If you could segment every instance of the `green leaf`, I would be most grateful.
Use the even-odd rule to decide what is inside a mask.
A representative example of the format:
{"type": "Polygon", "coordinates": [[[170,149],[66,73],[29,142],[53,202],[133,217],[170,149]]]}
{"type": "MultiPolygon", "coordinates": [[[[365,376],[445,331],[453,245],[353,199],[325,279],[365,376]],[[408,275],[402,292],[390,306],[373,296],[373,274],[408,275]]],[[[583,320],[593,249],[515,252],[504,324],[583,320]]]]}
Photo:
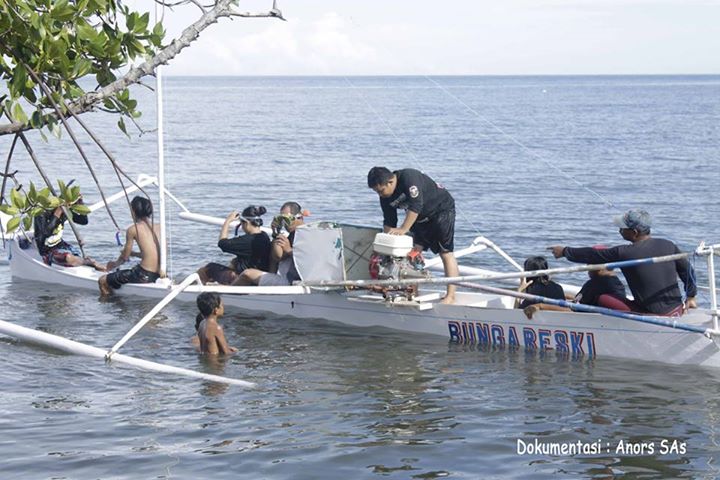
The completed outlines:
{"type": "Polygon", "coordinates": [[[25,209],[26,205],[26,200],[25,195],[18,191],[17,189],[13,188],[10,193],[11,201],[12,205],[20,210],[25,209]]]}
{"type": "Polygon", "coordinates": [[[29,231],[31,229],[33,221],[33,217],[27,216],[25,217],[24,217],[22,221],[23,223],[23,227],[25,231],[29,231]]]}
{"type": "Polygon", "coordinates": [[[34,207],[29,211],[29,215],[34,218],[35,217],[41,214],[45,211],[45,209],[41,207],[34,207]]]}
{"type": "Polygon", "coordinates": [[[28,122],[28,118],[22,107],[19,102],[15,102],[12,108],[12,112],[13,120],[24,124],[28,122]]]}
{"type": "Polygon", "coordinates": [[[86,22],[83,20],[77,22],[75,26],[78,38],[82,41],[92,42],[97,36],[97,31],[86,22]]]}
{"type": "Polygon", "coordinates": [[[7,222],[7,226],[6,229],[7,233],[11,233],[17,229],[19,225],[21,220],[20,217],[13,217],[7,222]]]}
{"type": "Polygon", "coordinates": [[[72,6],[68,4],[68,0],[58,0],[50,11],[50,15],[55,19],[62,21],[67,21],[73,18],[74,14],[74,10],[72,6]]]}
{"type": "Polygon", "coordinates": [[[19,210],[11,205],[7,204],[2,204],[4,205],[0,205],[0,212],[10,216],[18,215],[19,214],[19,210]]]}
{"type": "Polygon", "coordinates": [[[149,12],[147,12],[138,18],[134,28],[133,27],[133,31],[137,33],[141,33],[145,31],[147,28],[149,21],[149,12]]]}
{"type": "Polygon", "coordinates": [[[15,98],[22,96],[25,89],[25,85],[27,80],[27,72],[23,65],[17,65],[13,71],[12,78],[8,85],[11,95],[15,98]]]}
{"type": "Polygon", "coordinates": [[[138,15],[138,14],[134,12],[132,13],[126,17],[126,26],[129,31],[133,31],[135,26],[138,15]]]}
{"type": "Polygon", "coordinates": [[[82,215],[87,215],[91,213],[92,213],[90,209],[90,208],[83,204],[76,204],[71,206],[71,211],[77,214],[82,215]]]}
{"type": "Polygon", "coordinates": [[[60,195],[60,197],[65,198],[67,198],[67,187],[64,181],[59,179],[57,181],[59,189],[60,195]]]}
{"type": "Polygon", "coordinates": [[[68,189],[70,203],[74,203],[78,201],[80,197],[80,187],[78,186],[74,186],[68,189]]]}
{"type": "Polygon", "coordinates": [[[28,201],[32,204],[36,204],[37,202],[37,191],[33,183],[31,181],[30,184],[28,191],[27,197],[28,201]]]}
{"type": "Polygon", "coordinates": [[[121,116],[117,124],[120,129],[125,135],[129,137],[124,120],[121,116]]]}

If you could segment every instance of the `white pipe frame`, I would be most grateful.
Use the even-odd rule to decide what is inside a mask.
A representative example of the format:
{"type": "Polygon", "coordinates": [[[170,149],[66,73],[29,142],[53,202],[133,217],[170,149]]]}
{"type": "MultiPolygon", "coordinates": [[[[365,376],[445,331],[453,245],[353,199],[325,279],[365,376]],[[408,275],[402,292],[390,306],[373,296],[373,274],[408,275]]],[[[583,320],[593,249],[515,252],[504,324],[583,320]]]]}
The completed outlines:
{"type": "MultiPolygon", "coordinates": [[[[613,268],[625,266],[619,264],[630,263],[639,264],[647,262],[659,263],[672,261],[688,257],[694,252],[687,253],[669,255],[635,260],[612,262],[602,264],[582,265],[571,267],[557,268],[529,271],[523,271],[515,273],[501,273],[490,275],[477,275],[412,279],[394,280],[378,280],[370,281],[366,280],[335,282],[300,282],[302,286],[319,287],[374,286],[436,284],[447,284],[471,281],[500,280],[514,278],[523,278],[562,273],[568,273],[599,270],[607,268],[613,268]]],[[[700,255],[709,255],[708,249],[700,247],[693,253],[700,255]]],[[[720,245],[709,247],[710,250],[720,250],[720,245]]]]}
{"type": "Polygon", "coordinates": [[[188,287],[193,283],[200,282],[199,274],[193,273],[184,280],[176,287],[172,288],[171,292],[167,295],[157,304],[138,322],[133,327],[133,328],[106,353],[106,359],[110,360],[113,355],[131,338],[153,318],[168,304],[188,287]]]}
{"type": "MultiPolygon", "coordinates": [[[[82,355],[101,359],[106,357],[106,351],[100,348],[78,342],[62,337],[0,320],[0,333],[21,340],[54,348],[71,354],[82,355]]],[[[118,353],[111,359],[117,363],[126,364],[141,369],[178,375],[232,385],[237,385],[248,388],[253,388],[257,385],[247,381],[210,374],[136,358],[118,353]]]]}

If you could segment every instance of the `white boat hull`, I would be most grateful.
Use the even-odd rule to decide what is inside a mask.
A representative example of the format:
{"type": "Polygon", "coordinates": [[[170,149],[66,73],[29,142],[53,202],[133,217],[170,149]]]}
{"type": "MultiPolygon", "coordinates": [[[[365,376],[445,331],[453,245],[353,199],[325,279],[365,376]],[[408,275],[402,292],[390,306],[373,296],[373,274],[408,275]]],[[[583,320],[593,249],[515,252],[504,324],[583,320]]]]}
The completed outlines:
{"type": "MultiPolygon", "coordinates": [[[[246,312],[261,312],[303,319],[322,319],[357,327],[383,327],[399,331],[440,336],[455,342],[486,344],[497,347],[550,351],[569,357],[609,356],[675,364],[691,364],[720,368],[720,349],[714,341],[701,334],[591,313],[539,311],[529,321],[521,310],[509,308],[513,299],[490,294],[459,292],[456,305],[441,305],[437,301],[388,303],[378,296],[355,292],[332,291],[306,294],[222,294],[226,306],[246,312]]],[[[39,258],[33,247],[22,251],[15,240],[10,245],[10,267],[14,278],[97,291],[97,279],[100,274],[89,267],[64,268],[47,266],[39,258]]],[[[151,285],[124,285],[117,294],[161,298],[169,293],[171,284],[167,280],[151,285]]],[[[708,312],[698,310],[682,317],[683,323],[711,328],[711,318],[708,312]]],[[[180,301],[195,302],[197,287],[191,287],[177,297],[180,301]]],[[[433,292],[420,292],[424,296],[433,292]]]]}

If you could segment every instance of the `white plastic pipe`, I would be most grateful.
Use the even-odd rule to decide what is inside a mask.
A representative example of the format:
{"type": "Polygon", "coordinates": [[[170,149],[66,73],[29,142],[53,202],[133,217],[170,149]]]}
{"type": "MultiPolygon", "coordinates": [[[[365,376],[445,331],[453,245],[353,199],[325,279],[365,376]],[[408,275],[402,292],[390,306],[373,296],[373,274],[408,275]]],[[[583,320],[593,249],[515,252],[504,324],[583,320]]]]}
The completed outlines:
{"type": "MultiPolygon", "coordinates": [[[[104,359],[106,355],[106,351],[102,349],[64,338],[59,336],[20,326],[0,320],[0,333],[25,341],[51,347],[69,353],[104,359]]],[[[219,376],[145,360],[121,354],[116,354],[112,357],[112,361],[125,364],[145,370],[167,373],[232,385],[237,385],[249,388],[255,388],[255,384],[247,381],[219,376]]]]}
{"type": "Polygon", "coordinates": [[[178,295],[191,284],[199,280],[199,277],[197,273],[193,273],[184,280],[178,286],[173,288],[171,292],[166,296],[149,312],[138,322],[133,327],[130,331],[107,352],[107,358],[110,359],[117,351],[121,347],[158,313],[178,295]]]}

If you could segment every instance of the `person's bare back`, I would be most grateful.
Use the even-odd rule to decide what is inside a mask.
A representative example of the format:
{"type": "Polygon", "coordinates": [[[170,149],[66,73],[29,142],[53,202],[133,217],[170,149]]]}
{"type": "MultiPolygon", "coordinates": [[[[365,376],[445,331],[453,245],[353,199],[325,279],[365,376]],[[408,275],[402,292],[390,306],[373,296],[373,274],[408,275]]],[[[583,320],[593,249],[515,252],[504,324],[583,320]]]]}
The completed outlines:
{"type": "Polygon", "coordinates": [[[237,351],[235,348],[229,346],[226,340],[222,326],[219,325],[214,318],[211,317],[202,321],[198,330],[198,336],[200,343],[200,347],[201,353],[213,355],[233,353],[237,351]]]}
{"type": "Polygon", "coordinates": [[[148,219],[144,219],[129,227],[127,232],[128,238],[132,238],[138,245],[140,252],[141,261],[140,265],[144,270],[155,273],[160,273],[160,258],[159,247],[160,229],[158,224],[151,227],[148,219]]]}

